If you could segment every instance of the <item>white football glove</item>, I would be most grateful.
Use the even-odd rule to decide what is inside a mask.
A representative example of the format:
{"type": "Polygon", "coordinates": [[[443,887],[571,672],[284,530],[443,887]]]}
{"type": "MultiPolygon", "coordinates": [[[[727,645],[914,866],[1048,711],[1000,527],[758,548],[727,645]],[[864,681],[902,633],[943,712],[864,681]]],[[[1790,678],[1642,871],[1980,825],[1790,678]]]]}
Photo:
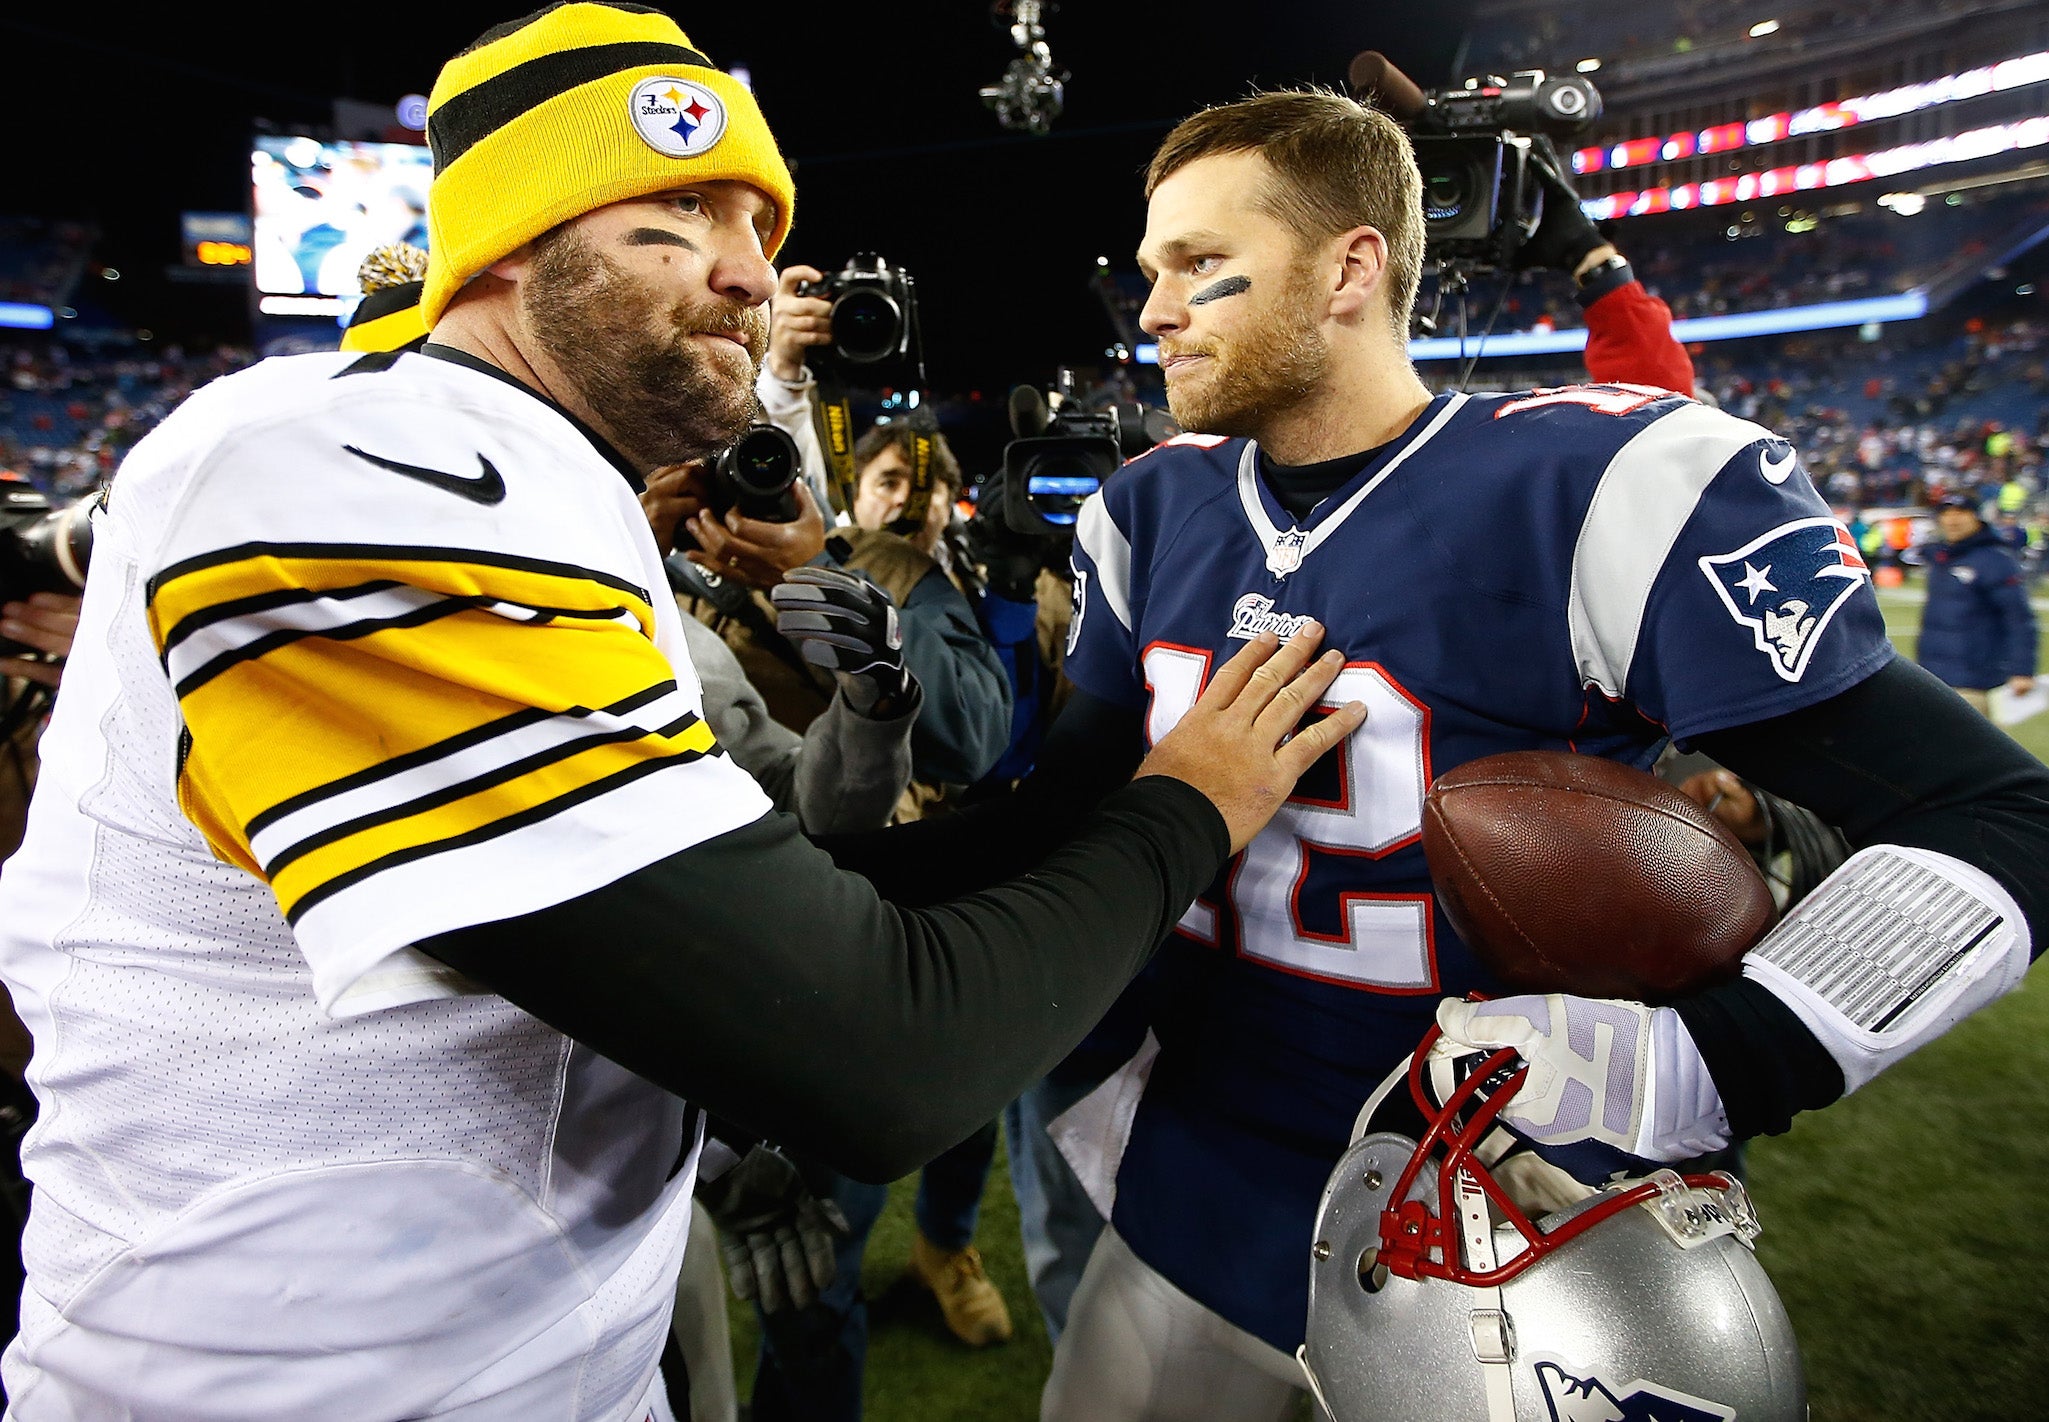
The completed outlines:
{"type": "Polygon", "coordinates": [[[1442,1033],[1431,1056],[1456,1058],[1509,1048],[1529,1067],[1528,1077],[1497,1121],[1531,1142],[1547,1157],[1586,1183],[1598,1183],[1618,1172],[1640,1175],[1656,1164],[1685,1160],[1727,1147],[1730,1142],[1726,1114],[1709,1072],[1677,1012],[1633,1002],[1551,994],[1472,1002],[1446,999],[1436,1013],[1442,1033]]]}

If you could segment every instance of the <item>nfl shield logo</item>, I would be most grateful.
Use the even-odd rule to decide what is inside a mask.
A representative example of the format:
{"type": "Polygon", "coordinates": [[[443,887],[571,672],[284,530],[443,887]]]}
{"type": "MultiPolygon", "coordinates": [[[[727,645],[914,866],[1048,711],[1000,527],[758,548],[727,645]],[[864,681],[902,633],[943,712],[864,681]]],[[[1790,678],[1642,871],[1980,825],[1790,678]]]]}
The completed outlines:
{"type": "Polygon", "coordinates": [[[1306,535],[1298,528],[1278,534],[1270,547],[1266,563],[1268,569],[1276,578],[1284,578],[1299,567],[1306,535]]]}

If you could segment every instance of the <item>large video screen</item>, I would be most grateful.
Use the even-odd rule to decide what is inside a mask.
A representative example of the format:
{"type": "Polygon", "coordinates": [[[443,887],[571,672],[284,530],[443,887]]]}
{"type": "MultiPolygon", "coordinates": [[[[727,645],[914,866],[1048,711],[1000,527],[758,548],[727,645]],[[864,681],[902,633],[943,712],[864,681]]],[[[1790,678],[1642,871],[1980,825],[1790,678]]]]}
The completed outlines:
{"type": "Polygon", "coordinates": [[[431,170],[431,150],[421,145],[366,142],[322,142],[309,137],[265,136],[257,139],[252,154],[255,282],[261,294],[358,296],[357,268],[366,254],[381,246],[400,241],[426,247],[426,202],[431,170]]]}

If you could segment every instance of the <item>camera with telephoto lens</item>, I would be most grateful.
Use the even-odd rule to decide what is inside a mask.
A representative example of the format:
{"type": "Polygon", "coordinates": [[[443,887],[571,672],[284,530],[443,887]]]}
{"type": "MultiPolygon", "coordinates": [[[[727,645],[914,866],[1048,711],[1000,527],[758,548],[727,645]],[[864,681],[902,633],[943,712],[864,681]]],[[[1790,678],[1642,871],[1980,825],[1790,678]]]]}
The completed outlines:
{"type": "MultiPolygon", "coordinates": [[[[0,603],[23,600],[37,592],[79,593],[85,582],[94,534],[89,512],[99,500],[92,495],[61,507],[52,504],[48,496],[17,476],[0,473],[0,603]]],[[[35,654],[33,649],[0,637],[0,656],[35,654]]]]}
{"type": "Polygon", "coordinates": [[[41,591],[76,594],[84,585],[94,536],[89,515],[96,499],[90,496],[63,507],[54,506],[46,494],[12,474],[0,474],[0,602],[20,600],[41,591]]]}
{"type": "Polygon", "coordinates": [[[1094,411],[1084,409],[1075,394],[1072,371],[1062,368],[1048,393],[1026,385],[1013,388],[1008,408],[1015,438],[1005,447],[1003,469],[1004,521],[1015,532],[1053,538],[1071,534],[1081,506],[1123,462],[1179,432],[1167,413],[1128,403],[1094,411]]]}
{"type": "Polygon", "coordinates": [[[1542,219],[1544,195],[1532,150],[1532,136],[1568,138],[1585,130],[1602,112],[1602,98],[1594,85],[1582,76],[1550,76],[1540,69],[1468,80],[1456,88],[1422,91],[1375,51],[1355,56],[1349,79],[1354,90],[1372,98],[1409,128],[1423,183],[1426,258],[1433,263],[1482,270],[1505,268],[1542,219]]]}
{"type": "Polygon", "coordinates": [[[802,471],[802,456],[791,435],[771,424],[757,422],[714,459],[708,501],[713,512],[720,515],[735,509],[744,517],[771,522],[794,522],[802,513],[793,488],[802,471]]]}
{"type": "Polygon", "coordinates": [[[844,269],[814,282],[800,282],[796,294],[830,300],[831,346],[814,348],[807,358],[824,374],[868,384],[900,383],[921,389],[924,384],[924,362],[914,279],[908,271],[871,252],[856,253],[844,269]]]}

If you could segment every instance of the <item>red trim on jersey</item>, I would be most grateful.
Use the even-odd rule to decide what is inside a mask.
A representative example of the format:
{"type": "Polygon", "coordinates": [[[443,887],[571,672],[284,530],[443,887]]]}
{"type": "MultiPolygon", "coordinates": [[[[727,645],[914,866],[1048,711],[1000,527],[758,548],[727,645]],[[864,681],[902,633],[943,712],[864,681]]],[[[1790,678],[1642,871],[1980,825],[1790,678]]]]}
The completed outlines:
{"type": "Polygon", "coordinates": [[[1152,714],[1156,696],[1156,690],[1145,660],[1153,650],[1163,648],[1199,657],[1203,664],[1196,691],[1196,697],[1191,699],[1191,705],[1205,691],[1213,669],[1215,652],[1208,649],[1156,639],[1140,650],[1138,658],[1147,695],[1147,702],[1142,732],[1145,736],[1148,749],[1154,744],[1151,736],[1152,714]]]}
{"type": "MultiPolygon", "coordinates": [[[[1424,996],[1442,992],[1435,926],[1435,900],[1432,894],[1378,893],[1363,891],[1344,891],[1339,894],[1339,911],[1343,916],[1346,903],[1352,900],[1383,902],[1411,902],[1421,905],[1429,980],[1422,985],[1406,986],[1385,985],[1319,973],[1246,952],[1242,923],[1236,924],[1238,932],[1234,957],[1262,968],[1299,978],[1353,990],[1391,996],[1424,996]]],[[[1331,943],[1349,943],[1349,938],[1304,934],[1315,941],[1331,943]]]]}
{"type": "MultiPolygon", "coordinates": [[[[1429,982],[1421,986],[1387,986],[1313,972],[1245,951],[1247,938],[1235,888],[1244,862],[1244,853],[1234,856],[1226,881],[1226,896],[1231,915],[1235,957],[1282,973],[1356,990],[1409,997],[1437,991],[1439,981],[1433,895],[1345,890],[1337,891],[1337,916],[1348,930],[1334,935],[1310,931],[1303,923],[1300,908],[1301,891],[1313,867],[1312,852],[1377,861],[1421,842],[1421,825],[1414,832],[1373,850],[1345,848],[1295,835],[1299,866],[1288,896],[1290,927],[1297,937],[1311,942],[1350,945],[1347,905],[1351,901],[1411,902],[1422,903],[1429,982]]],[[[1433,782],[1430,707],[1407,688],[1383,664],[1375,660],[1347,661],[1346,670],[1371,669],[1385,687],[1412,705],[1419,714],[1418,738],[1424,790],[1433,782]]],[[[1353,809],[1349,755],[1340,758],[1340,798],[1336,803],[1291,794],[1288,802],[1348,812],[1353,809]]]]}

